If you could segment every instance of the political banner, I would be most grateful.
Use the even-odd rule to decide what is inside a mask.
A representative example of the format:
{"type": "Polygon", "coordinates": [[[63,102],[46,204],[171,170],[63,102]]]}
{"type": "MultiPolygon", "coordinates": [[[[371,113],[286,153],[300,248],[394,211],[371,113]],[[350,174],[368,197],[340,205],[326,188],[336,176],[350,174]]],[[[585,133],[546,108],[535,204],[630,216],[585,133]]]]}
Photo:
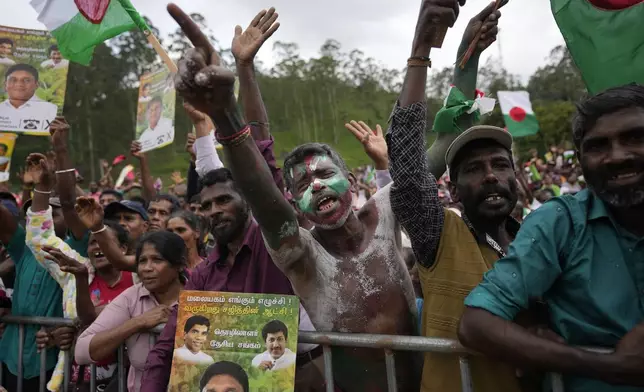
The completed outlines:
{"type": "Polygon", "coordinates": [[[174,126],[176,94],[173,81],[173,74],[165,68],[143,75],[140,80],[139,94],[137,112],[136,139],[142,144],[142,153],[163,147],[172,143],[174,139],[174,126]]]}
{"type": "Polygon", "coordinates": [[[0,130],[26,133],[32,135],[48,136],[50,123],[54,120],[57,114],[62,114],[66,89],[69,61],[63,58],[54,39],[48,31],[23,29],[14,27],[0,26],[0,76],[2,80],[0,88],[0,130]]]}
{"type": "Polygon", "coordinates": [[[174,392],[213,390],[223,382],[232,390],[242,392],[260,392],[265,391],[294,392],[294,386],[299,314],[299,300],[296,296],[194,291],[182,291],[180,295],[177,320],[177,325],[169,391],[174,392]]]}
{"type": "Polygon", "coordinates": [[[0,182],[5,182],[9,180],[10,176],[11,157],[14,149],[16,140],[19,135],[12,133],[0,133],[0,182]]]}

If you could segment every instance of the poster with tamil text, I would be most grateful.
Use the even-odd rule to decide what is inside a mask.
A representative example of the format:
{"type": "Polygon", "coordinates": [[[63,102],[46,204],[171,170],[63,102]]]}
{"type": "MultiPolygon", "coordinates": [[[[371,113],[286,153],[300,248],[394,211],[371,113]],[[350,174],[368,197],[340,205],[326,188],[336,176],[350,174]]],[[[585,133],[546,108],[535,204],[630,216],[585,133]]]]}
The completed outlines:
{"type": "Polygon", "coordinates": [[[26,133],[32,135],[49,136],[49,124],[54,120],[57,114],[62,114],[66,89],[69,61],[63,58],[57,46],[54,38],[47,31],[26,29],[4,26],[0,26],[0,76],[2,80],[0,87],[0,130],[26,133]]]}
{"type": "Polygon", "coordinates": [[[299,314],[299,299],[295,296],[194,291],[182,291],[180,295],[172,367],[169,388],[170,392],[214,390],[226,387],[231,391],[246,392],[293,392],[294,384],[299,314]]]}

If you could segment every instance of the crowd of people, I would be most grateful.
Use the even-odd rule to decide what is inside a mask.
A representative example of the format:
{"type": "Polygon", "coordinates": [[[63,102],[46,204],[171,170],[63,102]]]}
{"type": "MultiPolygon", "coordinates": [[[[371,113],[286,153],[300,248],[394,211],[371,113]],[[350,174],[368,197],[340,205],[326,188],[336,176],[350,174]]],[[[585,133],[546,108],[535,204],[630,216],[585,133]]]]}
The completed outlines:
{"type": "MultiPolygon", "coordinates": [[[[426,149],[426,86],[430,49],[445,26],[457,22],[459,0],[424,0],[419,14],[404,83],[386,130],[351,119],[345,126],[363,146],[371,165],[350,170],[332,146],[309,142],[294,149],[277,168],[268,117],[254,73],[254,55],[279,26],[274,8],[260,12],[245,30],[237,26],[232,46],[240,88],[240,106],[233,95],[235,74],[221,65],[219,56],[199,27],[179,8],[170,4],[167,9],[194,46],[181,58],[175,84],[196,131],[186,141],[186,178],[177,172],[166,194],[154,181],[139,142],[132,142],[131,153],[138,161],[138,174],[117,188],[106,163],[103,179],[82,190],[69,152],[68,133],[79,131],[59,116],[50,126],[52,152],[29,154],[22,177],[22,195],[0,192],[0,240],[4,254],[0,263],[0,315],[62,317],[74,320],[74,327],[48,327],[1,324],[0,357],[3,387],[10,392],[38,390],[42,348],[46,348],[47,389],[61,391],[65,366],[70,366],[72,390],[89,390],[90,364],[97,364],[97,391],[113,391],[117,380],[116,351],[125,344],[127,388],[131,392],[167,391],[177,330],[177,302],[181,290],[297,295],[301,300],[299,330],[432,337],[460,340],[465,346],[485,355],[470,358],[472,382],[476,391],[539,391],[548,381],[547,372],[563,373],[566,391],[644,391],[644,269],[642,248],[644,201],[644,86],[630,85],[612,88],[580,103],[571,127],[572,150],[553,145],[544,156],[533,150],[530,159],[520,163],[512,153],[513,137],[501,128],[474,124],[475,116],[466,112],[453,120],[464,132],[440,133],[430,148],[426,149]],[[579,346],[610,347],[611,354],[586,351],[579,346]],[[18,380],[18,348],[22,348],[22,379],[18,380]],[[151,328],[164,324],[163,331],[155,342],[151,328]],[[227,155],[226,168],[218,154],[217,143],[227,155]],[[69,365],[63,352],[73,351],[69,365]]],[[[399,391],[459,391],[461,387],[458,357],[438,353],[395,352],[396,382],[399,391]]],[[[365,348],[333,347],[334,389],[347,392],[388,390],[384,352],[365,348]]],[[[454,86],[474,100],[479,55],[495,41],[501,14],[492,3],[470,21],[464,33],[457,58],[475,46],[465,66],[455,69],[454,86]]],[[[322,348],[314,344],[298,344],[296,353],[281,349],[296,366],[295,391],[326,391],[322,348]]],[[[248,392],[248,378],[238,365],[222,362],[211,365],[200,382],[200,390],[248,392]],[[245,375],[222,386],[217,377],[221,367],[245,375]]],[[[198,316],[181,326],[187,336],[175,359],[211,362],[200,350],[212,326],[198,316]]],[[[262,333],[267,350],[252,360],[266,372],[278,363],[268,341],[276,336],[289,337],[285,325],[267,325],[262,333]]]]}

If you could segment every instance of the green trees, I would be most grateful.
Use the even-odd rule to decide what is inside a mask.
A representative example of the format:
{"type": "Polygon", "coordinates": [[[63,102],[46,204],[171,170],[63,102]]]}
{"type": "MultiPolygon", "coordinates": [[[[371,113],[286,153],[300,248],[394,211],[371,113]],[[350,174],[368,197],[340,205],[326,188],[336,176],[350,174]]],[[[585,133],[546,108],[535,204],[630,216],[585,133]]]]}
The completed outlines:
{"type": "MultiPolygon", "coordinates": [[[[345,49],[336,40],[327,40],[321,47],[317,56],[309,59],[303,58],[296,43],[276,41],[272,49],[277,62],[270,68],[259,65],[258,77],[276,141],[275,149],[278,160],[298,144],[310,141],[326,142],[337,148],[350,166],[369,163],[361,147],[342,125],[352,119],[381,124],[384,128],[401,87],[403,70],[390,69],[358,50],[345,49]]],[[[72,127],[70,147],[78,168],[88,181],[99,177],[98,159],[110,159],[119,154],[127,154],[131,140],[134,136],[138,77],[161,63],[141,32],[134,31],[122,35],[98,47],[90,68],[71,64],[64,112],[72,127]]],[[[559,144],[570,140],[570,121],[575,102],[585,94],[584,86],[565,46],[553,48],[550,58],[524,83],[492,59],[480,67],[479,88],[494,98],[500,89],[528,89],[542,129],[539,134],[518,140],[519,153],[524,154],[533,147],[543,151],[549,144],[559,144]]],[[[191,131],[191,124],[178,104],[174,145],[150,153],[153,175],[168,178],[171,172],[187,168],[187,157],[183,152],[186,134],[191,131]]],[[[452,79],[452,68],[432,70],[428,82],[429,124],[433,123],[433,116],[442,104],[452,79]]],[[[20,136],[14,156],[13,171],[17,171],[29,152],[47,150],[49,141],[43,137],[20,136]]],[[[174,57],[186,49],[189,43],[177,29],[163,44],[174,57]]],[[[209,31],[210,38],[222,52],[224,61],[231,66],[235,64],[227,44],[220,44],[209,31]]],[[[498,104],[496,110],[482,120],[486,123],[504,126],[498,104]]],[[[208,31],[205,18],[195,13],[192,18],[208,31]]],[[[156,31],[148,19],[148,24],[156,31]]]]}

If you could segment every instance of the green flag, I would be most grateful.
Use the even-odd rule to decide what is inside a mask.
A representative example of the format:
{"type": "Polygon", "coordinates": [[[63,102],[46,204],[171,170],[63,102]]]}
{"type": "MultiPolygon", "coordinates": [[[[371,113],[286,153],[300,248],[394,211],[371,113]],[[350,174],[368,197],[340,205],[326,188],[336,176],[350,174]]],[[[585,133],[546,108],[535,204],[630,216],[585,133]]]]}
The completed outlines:
{"type": "Polygon", "coordinates": [[[74,0],[31,0],[31,4],[38,14],[38,20],[47,26],[51,33],[57,40],[60,51],[64,58],[85,65],[89,65],[93,55],[94,48],[101,43],[122,33],[137,27],[143,31],[150,31],[143,19],[132,5],[129,0],[115,0],[111,1],[91,0],[78,1],[74,0]]]}
{"type": "Polygon", "coordinates": [[[595,94],[609,88],[636,82],[644,85],[644,0],[550,0],[553,14],[570,52],[578,68],[590,93],[595,94]]]}

